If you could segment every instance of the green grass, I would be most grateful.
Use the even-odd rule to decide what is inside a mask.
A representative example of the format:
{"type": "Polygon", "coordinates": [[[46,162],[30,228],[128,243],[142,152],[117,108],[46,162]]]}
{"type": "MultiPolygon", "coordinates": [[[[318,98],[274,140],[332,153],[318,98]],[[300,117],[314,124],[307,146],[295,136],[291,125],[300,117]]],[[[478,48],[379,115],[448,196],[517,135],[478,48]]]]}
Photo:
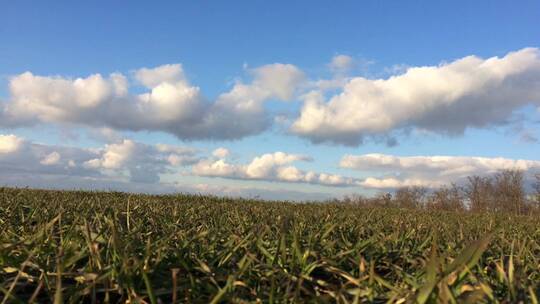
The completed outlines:
{"type": "Polygon", "coordinates": [[[540,218],[521,216],[458,213],[380,208],[366,208],[343,204],[297,204],[186,195],[162,196],[131,195],[120,193],[68,192],[0,188],[0,298],[3,303],[52,302],[168,303],[172,301],[202,303],[237,302],[289,303],[308,302],[350,303],[373,302],[516,302],[520,301],[536,303],[540,289],[540,218]]]}

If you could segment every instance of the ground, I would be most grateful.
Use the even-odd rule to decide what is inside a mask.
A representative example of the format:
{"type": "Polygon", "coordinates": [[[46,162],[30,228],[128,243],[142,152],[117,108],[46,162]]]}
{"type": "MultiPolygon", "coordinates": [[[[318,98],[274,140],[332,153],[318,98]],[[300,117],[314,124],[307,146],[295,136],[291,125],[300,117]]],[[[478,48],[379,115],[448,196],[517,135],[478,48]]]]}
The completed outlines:
{"type": "Polygon", "coordinates": [[[157,303],[182,302],[205,303],[232,302],[294,303],[305,302],[353,303],[366,302],[535,302],[540,292],[540,220],[536,217],[398,209],[378,207],[370,208],[350,204],[273,202],[191,195],[150,196],[111,192],[52,191],[0,188],[0,297],[6,302],[66,302],[157,303]]]}

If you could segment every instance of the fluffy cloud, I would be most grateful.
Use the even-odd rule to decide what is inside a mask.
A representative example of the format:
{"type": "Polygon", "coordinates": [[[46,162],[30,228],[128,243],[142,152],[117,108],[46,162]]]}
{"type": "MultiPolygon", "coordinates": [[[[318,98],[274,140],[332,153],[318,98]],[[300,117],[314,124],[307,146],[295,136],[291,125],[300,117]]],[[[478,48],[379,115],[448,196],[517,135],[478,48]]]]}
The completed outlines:
{"type": "Polygon", "coordinates": [[[90,149],[45,145],[28,141],[14,135],[0,135],[0,180],[6,180],[10,177],[25,175],[32,175],[35,177],[48,175],[77,176],[95,177],[101,174],[94,170],[90,170],[82,166],[83,162],[97,156],[96,152],[90,149]]]}
{"type": "Polygon", "coordinates": [[[158,183],[161,174],[175,172],[180,167],[188,166],[198,161],[197,150],[191,148],[166,145],[148,145],[128,140],[124,140],[118,143],[106,145],[104,148],[96,149],[77,148],[39,144],[27,141],[14,135],[0,135],[0,180],[7,179],[8,176],[17,176],[33,174],[37,176],[63,176],[67,178],[73,177],[103,179],[144,183],[158,183]]]}
{"type": "Polygon", "coordinates": [[[298,89],[298,85],[304,80],[304,73],[292,64],[281,64],[277,63],[262,66],[251,71],[252,75],[254,76],[254,80],[251,86],[251,90],[260,91],[260,94],[264,96],[264,99],[272,97],[287,101],[292,99],[296,90],[298,89]]]}
{"type": "Polygon", "coordinates": [[[149,88],[153,88],[158,86],[164,83],[174,83],[178,81],[186,82],[184,75],[182,66],[179,64],[167,64],[151,69],[147,68],[143,68],[135,71],[135,77],[140,83],[149,88]]]}
{"type": "MultiPolygon", "coordinates": [[[[100,148],[82,148],[40,144],[22,139],[14,135],[0,135],[0,181],[13,181],[12,185],[23,185],[26,178],[33,183],[27,185],[43,186],[48,181],[68,180],[76,179],[80,182],[87,179],[96,185],[104,185],[108,182],[125,185],[125,189],[133,190],[131,185],[139,185],[141,189],[158,189],[159,187],[140,186],[144,184],[164,184],[160,179],[162,175],[175,176],[190,174],[185,169],[191,167],[191,176],[220,177],[236,179],[274,181],[288,183],[306,183],[333,186],[358,186],[358,180],[339,175],[304,171],[293,166],[293,162],[306,161],[313,161],[309,156],[279,152],[265,154],[256,157],[246,164],[229,163],[226,159],[230,153],[229,149],[221,148],[214,150],[208,158],[201,158],[199,149],[163,144],[150,145],[128,139],[107,144],[100,148]]],[[[74,184],[69,182],[54,186],[58,187],[74,184]]]]}
{"type": "Polygon", "coordinates": [[[219,159],[223,159],[229,156],[230,152],[228,149],[221,147],[213,151],[212,154],[213,156],[219,158],[219,159]]]}
{"type": "Polygon", "coordinates": [[[171,133],[182,139],[234,139],[259,133],[267,128],[271,121],[264,106],[265,101],[273,99],[291,100],[305,75],[293,65],[283,64],[272,64],[259,67],[249,71],[253,78],[251,83],[237,82],[230,91],[222,94],[213,103],[207,101],[198,87],[191,85],[186,79],[181,64],[163,65],[153,69],[144,68],[134,72],[134,79],[148,90],[144,94],[130,94],[128,78],[118,72],[106,77],[96,73],[85,78],[75,78],[40,76],[27,72],[11,78],[9,84],[10,98],[0,108],[0,126],[9,127],[26,126],[40,123],[75,124],[97,128],[109,128],[121,130],[133,130],[162,131],[171,133]]]}
{"type": "Polygon", "coordinates": [[[306,183],[317,184],[331,186],[352,186],[358,182],[354,179],[332,174],[316,173],[311,171],[306,172],[291,165],[295,161],[311,161],[311,158],[303,155],[289,154],[281,152],[276,152],[255,157],[249,164],[232,164],[227,162],[223,159],[206,159],[199,162],[192,167],[193,174],[201,176],[217,177],[221,177],[237,179],[277,181],[285,182],[306,183]]]}
{"type": "Polygon", "coordinates": [[[18,127],[44,123],[81,125],[96,130],[160,131],[176,135],[180,139],[213,139],[217,140],[238,139],[263,132],[271,126],[276,118],[271,116],[265,102],[272,100],[290,101],[299,98],[304,101],[299,116],[292,119],[291,133],[315,142],[330,142],[348,145],[359,145],[364,138],[387,139],[403,131],[417,130],[448,135],[460,135],[468,128],[478,128],[507,123],[515,112],[527,105],[540,106],[540,49],[526,48],[501,57],[483,58],[470,56],[435,66],[408,67],[399,74],[388,78],[370,79],[363,77],[347,77],[345,72],[358,63],[351,56],[336,55],[328,66],[334,73],[334,78],[308,81],[303,72],[293,65],[276,63],[246,70],[252,81],[237,81],[230,90],[219,95],[212,101],[208,100],[197,86],[190,84],[181,64],[170,64],[136,70],[128,77],[117,72],[107,76],[96,74],[81,78],[54,76],[41,76],[26,72],[11,78],[9,82],[9,98],[0,105],[0,127],[18,127]]]}
{"type": "Polygon", "coordinates": [[[267,188],[259,188],[251,186],[208,184],[193,184],[184,182],[180,179],[173,181],[160,179],[163,173],[170,177],[190,174],[184,170],[192,166],[192,176],[219,176],[227,178],[276,181],[280,182],[307,183],[335,186],[353,186],[358,181],[337,175],[302,171],[290,165],[297,161],[311,161],[307,156],[279,152],[258,156],[246,165],[230,164],[224,160],[231,152],[224,148],[215,149],[207,159],[201,160],[198,155],[200,151],[193,148],[162,144],[150,145],[127,139],[105,145],[100,148],[81,148],[42,144],[29,141],[14,135],[0,135],[0,186],[12,186],[63,189],[116,190],[132,192],[161,193],[185,192],[273,199],[314,200],[326,199],[330,197],[329,193],[295,191],[290,189],[280,188],[280,184],[267,188]]]}
{"type": "MultiPolygon", "coordinates": [[[[44,165],[48,166],[57,164],[60,160],[61,157],[59,153],[55,151],[54,151],[44,157],[40,162],[43,166],[44,165]]],[[[71,164],[70,162],[70,165],[74,165],[74,164],[73,160],[71,164]]]]}
{"type": "Polygon", "coordinates": [[[19,138],[14,135],[0,135],[0,154],[5,154],[12,153],[18,150],[23,141],[23,140],[19,138]]]}
{"type": "Polygon", "coordinates": [[[323,92],[315,91],[305,95],[304,104],[299,117],[291,127],[293,133],[309,139],[313,142],[331,142],[349,145],[359,145],[364,137],[386,135],[393,131],[414,128],[444,134],[462,134],[468,127],[481,127],[505,123],[515,110],[529,104],[540,105],[540,50],[533,48],[527,48],[512,52],[501,58],[495,57],[484,59],[474,56],[470,56],[448,63],[443,63],[438,66],[410,67],[403,74],[384,79],[369,79],[358,77],[349,79],[340,93],[327,100],[323,92]]]}
{"type": "Polygon", "coordinates": [[[113,129],[105,127],[101,127],[103,128],[90,128],[88,131],[88,136],[92,139],[101,142],[105,142],[109,143],[120,142],[122,139],[122,135],[118,132],[113,129]]]}
{"type": "Polygon", "coordinates": [[[171,167],[186,166],[194,163],[198,160],[195,155],[196,150],[192,149],[165,145],[149,145],[126,139],[119,143],[109,144],[99,151],[99,157],[88,160],[83,164],[87,168],[98,169],[108,173],[111,169],[114,173],[125,172],[129,177],[130,181],[152,183],[158,182],[161,174],[168,173],[172,173],[171,167]]]}
{"type": "Polygon", "coordinates": [[[368,154],[364,155],[345,155],[340,162],[340,167],[371,173],[376,172],[379,176],[366,178],[360,184],[367,188],[391,189],[406,186],[418,186],[435,187],[453,182],[459,182],[468,176],[489,174],[506,169],[516,169],[532,173],[540,171],[540,161],[524,160],[518,160],[503,158],[438,156],[414,156],[404,157],[380,154],[368,154]]]}

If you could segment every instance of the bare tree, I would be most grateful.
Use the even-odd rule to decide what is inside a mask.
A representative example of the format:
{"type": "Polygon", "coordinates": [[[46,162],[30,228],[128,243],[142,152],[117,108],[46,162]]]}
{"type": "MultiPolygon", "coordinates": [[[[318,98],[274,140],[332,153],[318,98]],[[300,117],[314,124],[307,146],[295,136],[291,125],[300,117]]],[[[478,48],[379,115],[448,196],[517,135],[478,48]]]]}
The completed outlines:
{"type": "Polygon", "coordinates": [[[428,200],[428,208],[437,210],[458,211],[462,211],[465,209],[463,201],[463,197],[460,189],[457,185],[453,184],[449,187],[445,186],[438,189],[433,192],[430,196],[428,200]]]}
{"type": "Polygon", "coordinates": [[[533,201],[534,207],[538,212],[540,209],[540,174],[535,174],[535,181],[533,184],[534,193],[533,194],[533,201]]]}
{"type": "Polygon", "coordinates": [[[523,214],[526,210],[526,195],[524,187],[524,175],[522,171],[518,170],[505,170],[498,173],[494,176],[494,205],[495,211],[517,214],[523,214]]]}
{"type": "Polygon", "coordinates": [[[391,193],[385,192],[379,192],[374,198],[375,203],[380,206],[389,207],[395,207],[393,204],[392,195],[391,193]]]}
{"type": "Polygon", "coordinates": [[[474,212],[483,212],[487,211],[492,210],[493,200],[493,187],[491,178],[487,177],[475,176],[469,176],[468,179],[468,184],[465,186],[464,191],[465,195],[469,202],[469,209],[474,212]]]}
{"type": "Polygon", "coordinates": [[[536,174],[533,186],[534,192],[527,195],[524,185],[524,173],[519,170],[503,170],[491,176],[469,176],[465,186],[460,187],[453,183],[449,186],[444,186],[429,193],[425,187],[404,187],[397,189],[393,197],[390,193],[379,193],[373,197],[369,198],[359,194],[344,197],[340,202],[367,207],[395,207],[413,209],[425,208],[434,210],[461,211],[469,210],[473,212],[502,212],[516,214],[524,214],[535,210],[540,212],[540,174],[536,174]]]}
{"type": "Polygon", "coordinates": [[[346,203],[363,206],[366,206],[370,204],[370,200],[362,195],[360,194],[351,194],[353,195],[345,196],[344,198],[344,202],[346,203]]]}
{"type": "Polygon", "coordinates": [[[421,208],[424,206],[427,192],[427,188],[414,186],[415,187],[405,187],[401,188],[396,191],[394,199],[398,207],[402,208],[415,209],[421,208]]]}

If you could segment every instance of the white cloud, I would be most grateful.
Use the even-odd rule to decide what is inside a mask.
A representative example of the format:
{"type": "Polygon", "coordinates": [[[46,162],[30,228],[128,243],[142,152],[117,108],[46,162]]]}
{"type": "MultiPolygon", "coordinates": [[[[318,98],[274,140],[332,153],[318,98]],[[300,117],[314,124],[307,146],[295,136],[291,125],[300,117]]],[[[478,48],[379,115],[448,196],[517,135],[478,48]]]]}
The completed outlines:
{"type": "Polygon", "coordinates": [[[168,145],[149,145],[126,139],[119,143],[109,144],[98,152],[99,157],[88,160],[84,163],[84,167],[100,170],[106,174],[111,169],[115,174],[125,172],[131,181],[140,182],[158,182],[160,178],[160,174],[174,172],[171,167],[176,167],[190,165],[194,163],[198,160],[195,156],[195,150],[190,148],[172,146],[168,145]]]}
{"type": "Polygon", "coordinates": [[[322,92],[314,92],[305,95],[300,117],[294,122],[291,129],[293,133],[309,139],[313,142],[331,142],[349,145],[358,145],[365,136],[387,135],[393,131],[411,128],[421,129],[444,134],[461,134],[469,127],[481,127],[505,123],[514,111],[528,104],[540,105],[540,51],[535,48],[527,48],[506,54],[503,58],[495,57],[486,59],[470,56],[437,66],[409,67],[405,73],[385,79],[369,79],[361,77],[351,78],[344,86],[342,92],[327,100],[322,92]]]}
{"type": "Polygon", "coordinates": [[[40,144],[28,141],[14,135],[0,135],[0,142],[7,138],[16,143],[16,149],[12,144],[10,149],[4,149],[4,153],[0,153],[0,180],[7,179],[10,175],[32,174],[36,177],[43,175],[87,176],[91,177],[100,175],[94,170],[90,170],[77,165],[96,156],[95,152],[90,149],[65,147],[40,144]]]}
{"type": "Polygon", "coordinates": [[[93,128],[89,129],[88,134],[89,137],[95,140],[110,143],[118,142],[122,140],[122,137],[120,133],[113,129],[106,127],[102,127],[100,128],[93,128]]]}
{"type": "Polygon", "coordinates": [[[106,145],[101,157],[87,161],[85,165],[92,168],[117,169],[123,166],[129,160],[134,156],[135,152],[136,145],[134,141],[130,140],[123,140],[123,142],[116,144],[112,144],[106,145]]]}
{"type": "Polygon", "coordinates": [[[78,176],[88,178],[108,178],[133,182],[152,183],[158,183],[161,174],[168,173],[176,173],[181,167],[190,166],[198,161],[197,149],[160,144],[156,145],[149,145],[125,139],[118,143],[108,144],[102,148],[92,149],[39,144],[27,141],[14,135],[0,135],[0,181],[10,175],[35,174],[36,178],[43,175],[50,176],[54,175],[67,177],[78,176]]]}
{"type": "Polygon", "coordinates": [[[166,64],[153,69],[145,68],[140,69],[135,72],[135,78],[142,84],[148,88],[154,88],[164,83],[168,83],[185,82],[185,77],[182,66],[181,64],[166,64]]]}
{"type": "Polygon", "coordinates": [[[501,57],[483,58],[471,56],[433,66],[407,67],[389,78],[371,79],[364,77],[346,77],[345,71],[361,64],[360,60],[346,55],[336,55],[328,66],[335,72],[334,78],[308,81],[302,71],[294,65],[274,63],[247,70],[250,81],[237,81],[230,90],[219,95],[212,101],[206,98],[200,88],[190,83],[181,64],[168,64],[153,68],[142,68],[131,73],[129,78],[119,73],[106,76],[98,74],[77,78],[57,76],[41,76],[26,72],[9,79],[9,98],[0,105],[0,127],[17,127],[48,123],[86,126],[98,131],[94,135],[108,142],[118,142],[119,138],[110,132],[118,130],[167,132],[185,140],[211,139],[218,140],[236,139],[258,134],[268,129],[275,121],[265,103],[272,100],[288,101],[300,99],[304,102],[299,116],[291,120],[290,132],[315,143],[330,142],[348,145],[359,145],[364,138],[384,138],[412,130],[449,135],[460,135],[468,128],[479,128],[507,123],[515,112],[527,105],[540,107],[540,50],[536,48],[525,48],[501,57]],[[145,92],[137,93],[141,88],[131,89],[133,83],[142,85],[145,92]]]}
{"type": "Polygon", "coordinates": [[[335,56],[334,56],[329,64],[330,69],[335,72],[338,73],[344,73],[351,69],[352,68],[354,64],[354,60],[351,56],[340,54],[335,56]]]}
{"type": "Polygon", "coordinates": [[[311,158],[303,155],[290,154],[279,152],[260,155],[247,164],[234,164],[228,163],[223,159],[203,159],[192,167],[193,174],[202,176],[232,178],[235,179],[258,180],[306,183],[334,186],[352,186],[358,183],[354,178],[347,178],[339,175],[310,172],[306,172],[291,165],[291,163],[298,161],[311,161],[311,158]]]}
{"type": "Polygon", "coordinates": [[[367,154],[363,155],[345,155],[340,162],[340,167],[362,171],[369,175],[375,172],[376,176],[370,176],[359,184],[367,188],[396,188],[404,186],[418,186],[435,187],[454,182],[459,182],[468,176],[491,174],[501,170],[510,169],[516,169],[531,173],[540,170],[540,161],[500,158],[443,156],[409,156],[405,157],[380,154],[367,154]]]}
{"type": "MultiPolygon", "coordinates": [[[[273,99],[290,100],[303,80],[303,73],[293,65],[283,64],[270,64],[251,70],[254,80],[249,85],[238,81],[229,92],[221,94],[207,112],[201,121],[193,122],[196,128],[193,132],[212,134],[208,137],[215,139],[233,139],[260,133],[268,128],[272,123],[272,119],[268,115],[264,105],[265,101],[273,99]]],[[[191,126],[185,126],[188,131],[191,126]]]]}
{"type": "Polygon", "coordinates": [[[115,73],[107,77],[97,74],[82,78],[76,78],[39,76],[26,72],[11,78],[9,84],[10,98],[0,108],[0,126],[9,127],[27,126],[42,123],[65,124],[76,124],[88,127],[138,131],[140,130],[169,132],[182,139],[234,139],[259,133],[269,127],[271,120],[264,106],[265,102],[272,99],[289,100],[293,98],[299,85],[303,81],[304,75],[297,67],[287,64],[269,64],[249,71],[253,78],[251,83],[237,82],[230,91],[222,94],[212,103],[207,101],[198,87],[191,85],[187,80],[180,64],[170,64],[151,69],[145,68],[133,72],[135,79],[149,90],[145,93],[139,94],[129,93],[129,81],[123,74],[115,73]]]}
{"type": "Polygon", "coordinates": [[[284,152],[276,152],[272,154],[265,154],[261,156],[256,157],[249,163],[245,169],[245,173],[250,177],[255,178],[262,178],[274,175],[274,170],[281,169],[280,165],[281,166],[297,161],[307,161],[311,160],[309,157],[301,155],[282,153],[284,152]]]}
{"type": "MultiPolygon", "coordinates": [[[[285,189],[266,189],[249,186],[231,185],[219,186],[215,184],[183,184],[180,179],[176,181],[159,180],[164,173],[169,177],[186,174],[185,169],[192,166],[193,175],[210,176],[219,176],[227,178],[309,183],[336,186],[354,185],[355,180],[336,175],[301,171],[290,164],[296,161],[310,161],[307,156],[278,152],[259,156],[247,164],[231,164],[222,159],[210,158],[201,161],[197,154],[201,151],[195,148],[162,144],[150,145],[127,139],[114,143],[107,144],[100,148],[79,148],[35,143],[13,135],[0,135],[0,146],[3,150],[0,154],[0,186],[11,186],[62,189],[118,190],[133,192],[163,193],[178,192],[200,192],[231,196],[256,197],[271,199],[290,199],[301,200],[324,199],[330,197],[328,193],[293,191],[285,189]]],[[[223,150],[217,149],[222,156],[227,153],[223,150]]]]}
{"type": "Polygon", "coordinates": [[[59,163],[61,156],[58,152],[54,151],[44,157],[40,162],[41,164],[46,166],[55,165],[59,163]]]}
{"type": "Polygon", "coordinates": [[[229,156],[230,155],[230,151],[228,149],[221,147],[216,149],[212,152],[212,154],[213,156],[219,158],[219,159],[223,159],[229,156]]]}
{"type": "Polygon", "coordinates": [[[12,153],[18,150],[21,145],[23,142],[23,140],[14,135],[0,135],[0,154],[5,154],[12,153]]]}
{"type": "Polygon", "coordinates": [[[236,178],[242,176],[242,169],[234,165],[228,163],[222,159],[217,160],[202,160],[193,166],[192,170],[195,175],[203,176],[222,177],[227,177],[236,178]]]}
{"type": "Polygon", "coordinates": [[[303,72],[293,65],[289,64],[284,64],[277,63],[273,64],[265,65],[250,71],[254,76],[254,81],[252,86],[266,92],[267,95],[282,100],[291,100],[294,96],[295,91],[298,89],[298,84],[302,82],[305,77],[303,72]]]}
{"type": "Polygon", "coordinates": [[[448,185],[448,183],[438,181],[434,180],[412,179],[400,179],[391,177],[381,178],[369,177],[360,183],[363,187],[373,189],[397,189],[403,187],[412,187],[416,186],[421,187],[434,188],[446,185],[448,185]]]}
{"type": "Polygon", "coordinates": [[[57,77],[46,77],[36,76],[29,72],[26,72],[10,79],[9,88],[11,99],[4,109],[4,123],[22,124],[36,121],[49,122],[68,122],[84,120],[87,113],[104,106],[107,101],[115,97],[117,93],[116,84],[113,79],[119,77],[114,74],[107,79],[98,74],[91,75],[86,78],[68,79],[57,77]]]}

